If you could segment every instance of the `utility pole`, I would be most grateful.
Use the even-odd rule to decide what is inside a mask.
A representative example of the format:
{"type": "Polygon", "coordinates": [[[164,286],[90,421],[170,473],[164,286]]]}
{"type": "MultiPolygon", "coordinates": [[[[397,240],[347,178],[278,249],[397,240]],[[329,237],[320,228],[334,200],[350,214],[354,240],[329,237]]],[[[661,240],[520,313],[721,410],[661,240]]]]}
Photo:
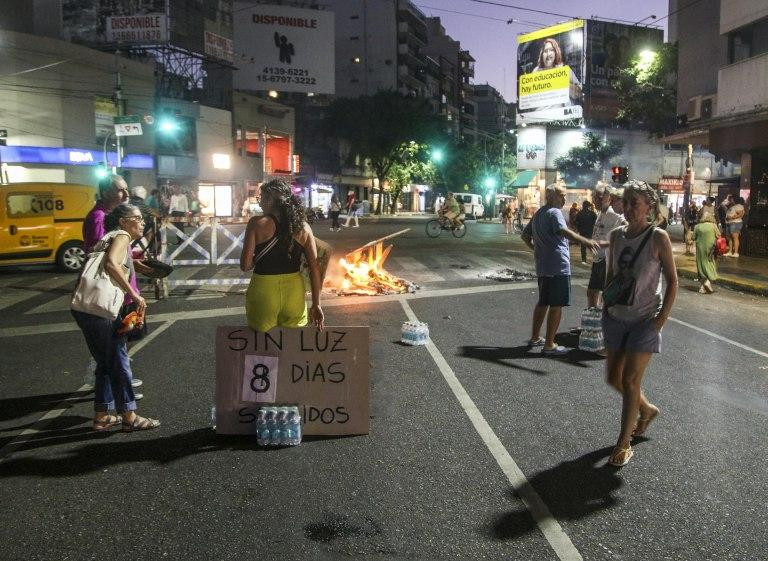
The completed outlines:
{"type": "Polygon", "coordinates": [[[689,254],[688,249],[689,245],[687,241],[688,237],[689,226],[685,218],[688,211],[691,198],[692,187],[694,180],[693,157],[693,145],[688,143],[687,147],[686,168],[683,184],[684,193],[683,210],[684,240],[686,244],[686,254],[689,254]]]}
{"type": "MultiPolygon", "coordinates": [[[[116,51],[115,55],[116,69],[116,81],[114,93],[114,97],[117,109],[117,116],[123,116],[122,103],[122,90],[120,66],[119,55],[119,51],[116,51]]],[[[122,166],[122,145],[120,136],[116,135],[117,169],[119,173],[122,166]]]]}

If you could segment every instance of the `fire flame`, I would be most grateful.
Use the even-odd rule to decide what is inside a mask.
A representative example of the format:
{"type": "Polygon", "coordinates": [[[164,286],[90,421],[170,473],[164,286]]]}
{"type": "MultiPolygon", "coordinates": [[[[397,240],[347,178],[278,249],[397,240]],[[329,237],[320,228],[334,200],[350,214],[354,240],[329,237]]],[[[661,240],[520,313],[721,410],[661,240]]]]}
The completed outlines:
{"type": "Polygon", "coordinates": [[[339,291],[340,294],[374,295],[381,294],[394,294],[414,291],[414,285],[389,273],[384,269],[383,264],[393,246],[387,247],[384,251],[381,241],[364,249],[356,251],[339,260],[343,275],[339,291]]]}

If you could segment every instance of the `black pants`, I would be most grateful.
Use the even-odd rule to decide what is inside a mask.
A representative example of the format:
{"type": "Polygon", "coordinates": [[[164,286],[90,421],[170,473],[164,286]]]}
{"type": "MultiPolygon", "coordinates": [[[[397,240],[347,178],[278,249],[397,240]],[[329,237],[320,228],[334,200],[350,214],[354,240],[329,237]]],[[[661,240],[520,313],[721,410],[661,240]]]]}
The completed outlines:
{"type": "Polygon", "coordinates": [[[331,227],[335,229],[340,229],[340,225],[339,220],[340,211],[330,211],[329,213],[332,220],[332,225],[331,227]]]}
{"type": "Polygon", "coordinates": [[[582,262],[586,262],[587,248],[588,247],[584,244],[581,244],[581,260],[582,262]]]}
{"type": "MultiPolygon", "coordinates": [[[[171,214],[172,217],[176,218],[177,220],[172,220],[173,224],[183,233],[186,232],[184,228],[186,220],[186,213],[182,211],[172,211],[171,214]],[[183,221],[178,219],[183,218],[183,221]]],[[[180,240],[177,235],[177,239],[176,243],[179,244],[181,243],[181,238],[180,240]]]]}

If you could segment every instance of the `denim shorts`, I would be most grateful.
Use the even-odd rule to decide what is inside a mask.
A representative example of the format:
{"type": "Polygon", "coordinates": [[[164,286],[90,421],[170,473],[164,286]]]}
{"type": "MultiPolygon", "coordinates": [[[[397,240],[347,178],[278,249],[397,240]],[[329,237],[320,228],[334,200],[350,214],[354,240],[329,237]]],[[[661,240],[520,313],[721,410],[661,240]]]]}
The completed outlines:
{"type": "Polygon", "coordinates": [[[728,234],[733,234],[740,233],[742,230],[743,223],[741,222],[733,222],[727,224],[728,228],[728,234]]]}
{"type": "Polygon", "coordinates": [[[605,311],[602,318],[604,341],[606,348],[615,351],[622,351],[659,353],[661,346],[661,332],[656,330],[653,324],[653,318],[631,322],[627,322],[613,318],[605,311]]]}
{"type": "Polygon", "coordinates": [[[539,295],[538,306],[549,306],[558,307],[569,306],[570,296],[570,275],[558,275],[554,276],[538,276],[539,295]]]}

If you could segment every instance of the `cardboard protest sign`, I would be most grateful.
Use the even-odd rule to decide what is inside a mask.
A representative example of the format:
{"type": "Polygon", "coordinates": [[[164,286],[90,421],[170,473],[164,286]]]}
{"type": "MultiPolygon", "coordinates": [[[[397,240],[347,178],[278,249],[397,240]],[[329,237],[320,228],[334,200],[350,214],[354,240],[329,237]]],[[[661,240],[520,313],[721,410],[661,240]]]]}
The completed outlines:
{"type": "Polygon", "coordinates": [[[223,326],[216,330],[216,432],[222,434],[256,434],[256,414],[261,405],[298,405],[302,420],[302,430],[304,435],[346,435],[369,434],[369,327],[327,327],[322,332],[313,327],[299,328],[276,328],[266,333],[257,332],[246,326],[223,326]]]}

